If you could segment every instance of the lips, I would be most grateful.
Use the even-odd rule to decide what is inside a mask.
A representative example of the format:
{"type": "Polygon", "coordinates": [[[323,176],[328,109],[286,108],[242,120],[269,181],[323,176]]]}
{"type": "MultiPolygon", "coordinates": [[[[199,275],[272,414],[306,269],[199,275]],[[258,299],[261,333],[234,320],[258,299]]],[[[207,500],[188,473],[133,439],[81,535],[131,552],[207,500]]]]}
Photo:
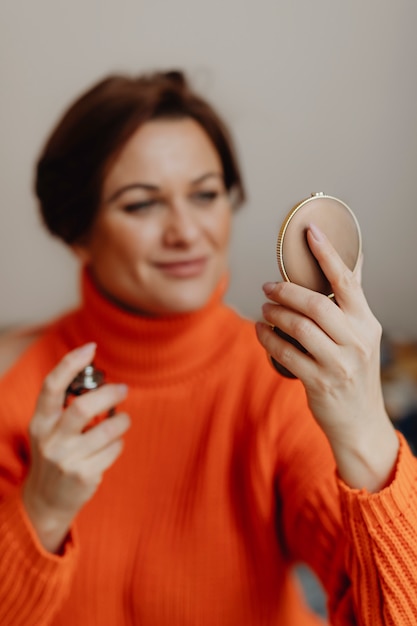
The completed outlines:
{"type": "Polygon", "coordinates": [[[173,277],[184,278],[190,278],[198,276],[204,271],[208,261],[207,256],[193,259],[167,262],[159,262],[155,264],[157,268],[163,272],[163,273],[173,277]]]}

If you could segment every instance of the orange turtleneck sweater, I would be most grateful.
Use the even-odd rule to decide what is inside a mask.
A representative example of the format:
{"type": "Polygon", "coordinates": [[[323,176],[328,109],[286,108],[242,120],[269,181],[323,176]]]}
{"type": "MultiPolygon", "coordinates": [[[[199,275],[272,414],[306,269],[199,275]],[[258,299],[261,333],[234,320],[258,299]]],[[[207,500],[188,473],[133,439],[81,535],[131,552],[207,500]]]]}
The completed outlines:
{"type": "Polygon", "coordinates": [[[152,320],[124,312],[101,297],[85,272],[82,307],[53,323],[0,381],[0,625],[5,626],[186,626],[311,626],[319,622],[305,607],[291,573],[291,564],[301,559],[316,571],[329,595],[329,613],[334,624],[415,626],[417,622],[417,462],[402,439],[394,480],[380,494],[350,490],[337,477],[330,447],[308,411],[301,383],[283,379],[271,368],[250,324],[221,302],[221,289],[200,312],[152,320]],[[106,474],[98,492],[79,514],[61,556],[51,555],[41,547],[22,507],[20,490],[29,462],[27,429],[43,378],[67,351],[90,340],[98,343],[96,366],[106,371],[108,380],[128,383],[129,395],[121,408],[131,414],[132,426],[126,436],[123,454],[106,474]]]}

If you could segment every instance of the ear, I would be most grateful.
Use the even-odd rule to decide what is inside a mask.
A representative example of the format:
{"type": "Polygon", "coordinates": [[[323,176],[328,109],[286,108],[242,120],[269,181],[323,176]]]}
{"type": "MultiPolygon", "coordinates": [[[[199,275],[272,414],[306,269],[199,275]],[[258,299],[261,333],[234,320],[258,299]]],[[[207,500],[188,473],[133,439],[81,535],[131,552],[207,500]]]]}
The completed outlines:
{"type": "Polygon", "coordinates": [[[81,262],[83,264],[88,264],[91,259],[91,255],[89,247],[87,244],[75,243],[70,246],[71,250],[75,255],[81,262]]]}

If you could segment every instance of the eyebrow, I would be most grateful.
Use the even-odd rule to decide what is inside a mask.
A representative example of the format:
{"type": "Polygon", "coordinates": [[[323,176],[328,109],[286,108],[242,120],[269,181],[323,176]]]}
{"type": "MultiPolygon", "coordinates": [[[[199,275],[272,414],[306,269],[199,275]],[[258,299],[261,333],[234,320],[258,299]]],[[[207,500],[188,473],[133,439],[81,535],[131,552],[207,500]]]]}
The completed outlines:
{"type": "MultiPolygon", "coordinates": [[[[107,199],[106,203],[110,203],[115,201],[117,199],[124,193],[133,189],[140,189],[148,191],[155,192],[160,191],[160,187],[152,184],[139,182],[135,182],[123,186],[119,188],[107,199]]],[[[191,186],[197,185],[209,178],[213,177],[223,179],[223,175],[218,172],[209,172],[202,175],[191,181],[191,186]]]]}

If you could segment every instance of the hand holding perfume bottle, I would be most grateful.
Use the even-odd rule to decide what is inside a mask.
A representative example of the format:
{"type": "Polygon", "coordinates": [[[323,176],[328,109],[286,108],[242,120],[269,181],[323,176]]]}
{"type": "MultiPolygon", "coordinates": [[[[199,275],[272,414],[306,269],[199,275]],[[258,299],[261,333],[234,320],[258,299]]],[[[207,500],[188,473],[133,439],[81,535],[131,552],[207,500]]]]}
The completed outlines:
{"type": "Polygon", "coordinates": [[[130,417],[125,413],[114,413],[114,407],[126,397],[127,387],[122,384],[105,384],[103,373],[94,369],[92,362],[96,348],[95,344],[88,344],[68,353],[46,377],[29,427],[31,459],[30,469],[23,488],[23,502],[28,516],[44,548],[53,553],[59,553],[60,548],[76,516],[85,503],[91,499],[102,480],[104,473],[117,459],[123,448],[123,436],[130,427],[130,417]],[[115,415],[106,423],[102,420],[109,415],[115,415]]]}

